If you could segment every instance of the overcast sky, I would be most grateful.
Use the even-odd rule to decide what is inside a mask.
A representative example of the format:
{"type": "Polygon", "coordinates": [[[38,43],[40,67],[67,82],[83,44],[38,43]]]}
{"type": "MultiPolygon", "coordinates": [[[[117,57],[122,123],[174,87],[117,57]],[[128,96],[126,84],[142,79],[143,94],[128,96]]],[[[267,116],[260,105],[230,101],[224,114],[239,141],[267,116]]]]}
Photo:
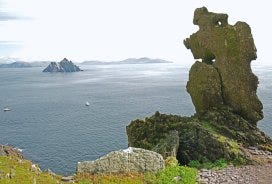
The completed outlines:
{"type": "Polygon", "coordinates": [[[269,64],[272,60],[272,56],[271,47],[272,39],[269,34],[272,34],[270,1],[228,0],[223,1],[215,0],[194,0],[190,1],[176,0],[0,0],[0,56],[5,56],[33,60],[59,60],[65,57],[75,61],[94,60],[116,60],[125,59],[131,57],[143,57],[160,58],[184,64],[193,63],[193,58],[190,51],[185,48],[182,43],[183,39],[189,36],[199,28],[192,24],[193,14],[195,8],[205,6],[211,11],[222,13],[228,13],[229,17],[229,23],[234,24],[237,20],[246,21],[251,27],[258,53],[258,59],[253,64],[269,64]]]}

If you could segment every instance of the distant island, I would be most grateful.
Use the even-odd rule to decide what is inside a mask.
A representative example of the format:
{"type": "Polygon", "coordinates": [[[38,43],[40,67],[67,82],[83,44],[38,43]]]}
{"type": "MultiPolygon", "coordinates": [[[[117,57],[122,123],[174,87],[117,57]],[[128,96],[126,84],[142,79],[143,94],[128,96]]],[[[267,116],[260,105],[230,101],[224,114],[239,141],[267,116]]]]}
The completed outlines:
{"type": "MultiPolygon", "coordinates": [[[[130,58],[120,61],[94,61],[96,60],[90,61],[86,61],[76,64],[85,65],[111,65],[130,64],[144,64],[169,63],[173,63],[173,62],[161,59],[152,59],[147,57],[144,57],[140,58],[130,58]]],[[[10,58],[0,58],[0,68],[20,68],[39,67],[45,67],[51,64],[52,68],[54,64],[54,69],[55,68],[59,67],[54,63],[58,63],[55,61],[34,61],[28,62],[22,61],[18,59],[10,58]]]]}
{"type": "Polygon", "coordinates": [[[164,60],[162,59],[152,59],[147,57],[144,57],[140,58],[130,58],[120,61],[85,61],[80,64],[85,65],[105,65],[122,64],[147,64],[164,63],[172,63],[174,62],[164,60]]]}
{"type": "Polygon", "coordinates": [[[15,62],[7,64],[0,64],[0,68],[25,68],[32,67],[30,63],[26,62],[18,61],[15,62]]]}
{"type": "Polygon", "coordinates": [[[52,62],[42,71],[45,72],[52,72],[50,73],[55,72],[75,72],[84,71],[82,70],[71,61],[67,60],[69,59],[64,58],[62,61],[58,62],[52,62]]]}
{"type": "MultiPolygon", "coordinates": [[[[4,59],[0,59],[0,68],[20,68],[39,67],[45,67],[50,65],[51,67],[55,68],[56,71],[63,72],[59,65],[56,64],[59,62],[51,61],[35,61],[29,62],[21,61],[16,59],[10,58],[6,58],[4,59]]],[[[161,59],[152,59],[147,57],[143,57],[141,58],[130,58],[120,61],[85,61],[81,63],[77,63],[77,64],[84,65],[111,65],[130,64],[147,64],[166,63],[173,63],[173,62],[161,59]]],[[[72,68],[68,67],[66,72],[70,70],[72,68]]],[[[79,67],[77,66],[72,63],[74,66],[79,67]]],[[[49,70],[51,69],[49,68],[48,68],[49,70]]],[[[66,58],[65,59],[68,61],[66,58]]],[[[77,70],[79,69],[74,69],[77,70]]]]}

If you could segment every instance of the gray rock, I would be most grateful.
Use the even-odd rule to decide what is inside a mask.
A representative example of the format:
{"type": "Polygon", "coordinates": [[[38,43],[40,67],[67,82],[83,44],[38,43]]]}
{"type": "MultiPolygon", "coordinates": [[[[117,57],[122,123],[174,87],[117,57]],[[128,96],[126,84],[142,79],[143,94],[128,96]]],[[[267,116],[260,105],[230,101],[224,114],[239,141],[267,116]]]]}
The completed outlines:
{"type": "Polygon", "coordinates": [[[128,147],[128,149],[116,151],[111,152],[105,156],[93,161],[89,161],[79,162],[77,166],[77,172],[80,173],[101,174],[102,173],[116,173],[139,172],[139,173],[146,172],[154,172],[160,170],[164,168],[164,161],[162,155],[155,152],[139,148],[128,147]]]}
{"type": "Polygon", "coordinates": [[[67,60],[69,59],[64,58],[61,62],[52,62],[42,71],[45,72],[75,72],[82,71],[79,67],[74,64],[72,63],[74,62],[67,60]]]}
{"type": "Polygon", "coordinates": [[[65,176],[61,178],[61,181],[66,182],[74,182],[74,176],[65,176]]]}
{"type": "Polygon", "coordinates": [[[183,179],[179,176],[177,176],[173,178],[173,181],[176,183],[181,181],[179,180],[183,179]]]}
{"type": "Polygon", "coordinates": [[[57,176],[52,170],[48,169],[44,171],[47,172],[52,176],[57,176]]]}

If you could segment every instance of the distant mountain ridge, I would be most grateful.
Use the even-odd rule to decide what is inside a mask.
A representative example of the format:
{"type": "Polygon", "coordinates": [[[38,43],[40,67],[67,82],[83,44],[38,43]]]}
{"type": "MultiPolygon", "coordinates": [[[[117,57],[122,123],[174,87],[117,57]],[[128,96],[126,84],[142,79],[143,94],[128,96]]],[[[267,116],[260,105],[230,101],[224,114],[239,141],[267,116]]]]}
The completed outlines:
{"type": "Polygon", "coordinates": [[[23,61],[21,60],[16,58],[4,57],[0,57],[0,65],[3,64],[8,64],[13,63],[19,61],[23,61]]]}
{"type": "Polygon", "coordinates": [[[12,63],[6,64],[0,64],[0,68],[27,68],[32,67],[30,63],[27,62],[17,61],[12,63]]]}
{"type": "MultiPolygon", "coordinates": [[[[173,62],[161,59],[152,59],[147,57],[143,57],[141,58],[130,58],[120,61],[86,61],[76,64],[85,65],[110,65],[129,64],[146,64],[165,63],[173,63],[173,62]]],[[[38,67],[45,67],[49,65],[51,63],[56,61],[36,61],[26,62],[16,58],[9,58],[5,57],[7,58],[0,58],[0,68],[19,68],[38,67]]]]}
{"type": "Polygon", "coordinates": [[[118,64],[145,64],[162,63],[173,63],[173,62],[161,59],[152,59],[147,57],[144,57],[140,58],[130,58],[120,61],[85,61],[80,64],[87,65],[101,65],[118,64]]]}

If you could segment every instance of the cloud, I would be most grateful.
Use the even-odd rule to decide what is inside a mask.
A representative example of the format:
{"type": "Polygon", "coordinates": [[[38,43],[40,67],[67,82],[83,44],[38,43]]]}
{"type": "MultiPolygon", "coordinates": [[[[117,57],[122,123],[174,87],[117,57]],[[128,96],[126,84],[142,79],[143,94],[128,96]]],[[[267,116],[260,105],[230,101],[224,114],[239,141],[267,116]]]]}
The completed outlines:
{"type": "Polygon", "coordinates": [[[7,12],[6,2],[2,0],[0,0],[0,21],[7,21],[16,20],[25,19],[25,17],[17,15],[8,11],[7,12]]]}
{"type": "Polygon", "coordinates": [[[0,10],[0,21],[5,21],[16,20],[21,19],[23,18],[18,16],[12,15],[8,14],[10,13],[4,12],[0,10]]]}

